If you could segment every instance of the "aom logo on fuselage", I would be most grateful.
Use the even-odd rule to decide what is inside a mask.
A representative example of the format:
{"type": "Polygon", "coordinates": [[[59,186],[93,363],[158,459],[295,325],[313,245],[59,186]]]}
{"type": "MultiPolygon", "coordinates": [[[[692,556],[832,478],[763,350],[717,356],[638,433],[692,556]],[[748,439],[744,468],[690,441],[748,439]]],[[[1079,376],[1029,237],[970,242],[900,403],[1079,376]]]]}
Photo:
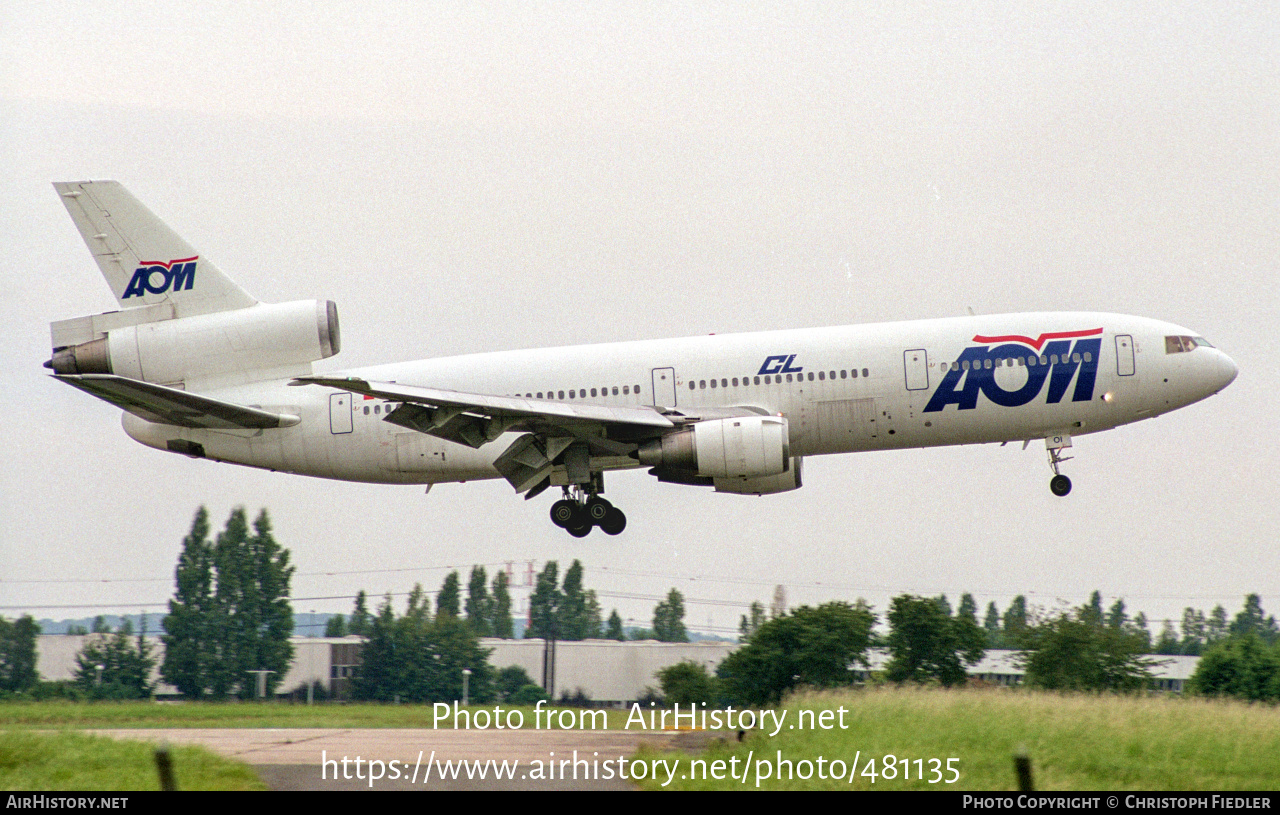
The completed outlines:
{"type": "Polygon", "coordinates": [[[947,405],[955,404],[959,410],[975,409],[980,393],[997,405],[1013,408],[1028,404],[1041,393],[1047,379],[1049,383],[1047,403],[1060,403],[1074,379],[1075,385],[1071,398],[1073,402],[1092,400],[1101,346],[1103,328],[1089,330],[1045,333],[1034,339],[1022,335],[974,336],[973,342],[982,344],[966,348],[948,370],[923,412],[942,411],[947,405]],[[1018,367],[1025,370],[1025,382],[1012,390],[1007,390],[997,381],[996,370],[1002,367],[1018,367]]]}
{"type": "Polygon", "coordinates": [[[171,291],[190,290],[193,286],[198,256],[172,260],[168,262],[150,261],[142,261],[142,265],[136,270],[123,295],[122,299],[149,294],[159,294],[171,291]]]}

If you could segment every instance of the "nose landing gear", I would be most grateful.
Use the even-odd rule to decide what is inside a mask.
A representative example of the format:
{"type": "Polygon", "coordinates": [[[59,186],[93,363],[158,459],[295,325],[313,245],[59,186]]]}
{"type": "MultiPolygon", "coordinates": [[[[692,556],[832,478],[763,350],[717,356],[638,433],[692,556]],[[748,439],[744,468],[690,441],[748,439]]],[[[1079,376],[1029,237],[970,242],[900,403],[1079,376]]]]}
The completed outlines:
{"type": "Polygon", "coordinates": [[[1050,466],[1054,473],[1050,483],[1051,492],[1058,497],[1063,497],[1070,493],[1072,484],[1069,478],[1059,472],[1059,464],[1072,458],[1062,456],[1061,451],[1072,446],[1071,437],[1067,434],[1048,436],[1046,442],[1050,466]]]}
{"type": "Polygon", "coordinates": [[[619,534],[626,528],[626,518],[623,512],[597,494],[589,494],[583,491],[581,487],[564,487],[564,497],[552,505],[550,515],[553,523],[563,528],[575,537],[585,537],[594,527],[598,527],[611,536],[619,534]]]}

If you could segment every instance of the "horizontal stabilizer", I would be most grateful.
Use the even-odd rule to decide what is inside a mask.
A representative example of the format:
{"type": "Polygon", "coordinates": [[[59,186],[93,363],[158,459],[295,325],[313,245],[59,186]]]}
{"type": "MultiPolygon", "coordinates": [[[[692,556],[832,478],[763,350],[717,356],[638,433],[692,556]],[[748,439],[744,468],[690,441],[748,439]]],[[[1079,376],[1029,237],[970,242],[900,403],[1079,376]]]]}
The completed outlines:
{"type": "Polygon", "coordinates": [[[112,404],[149,422],[192,428],[217,429],[266,429],[287,427],[299,424],[299,417],[291,414],[276,413],[222,401],[160,385],[108,374],[86,374],[82,375],[56,375],[55,378],[112,404]]]}

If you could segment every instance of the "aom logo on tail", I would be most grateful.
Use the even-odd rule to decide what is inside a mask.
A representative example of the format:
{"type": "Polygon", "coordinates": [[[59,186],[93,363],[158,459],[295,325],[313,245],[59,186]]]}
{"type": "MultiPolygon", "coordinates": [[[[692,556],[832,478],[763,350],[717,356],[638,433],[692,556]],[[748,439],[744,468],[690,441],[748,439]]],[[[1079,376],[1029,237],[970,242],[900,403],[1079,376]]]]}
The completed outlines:
{"type": "Polygon", "coordinates": [[[123,295],[122,299],[149,294],[159,294],[171,291],[190,290],[193,286],[198,256],[165,262],[155,261],[142,261],[142,265],[136,270],[123,295]]]}
{"type": "Polygon", "coordinates": [[[1088,401],[1093,398],[1103,328],[1087,330],[1045,333],[1034,339],[1023,335],[975,336],[972,341],[981,345],[967,347],[951,365],[923,412],[942,411],[948,404],[955,404],[959,410],[975,409],[980,393],[997,405],[1013,408],[1028,404],[1041,393],[1047,379],[1049,383],[1047,403],[1059,403],[1074,380],[1071,402],[1088,401]],[[1001,378],[1006,385],[1022,383],[1007,391],[997,379],[996,370],[1003,367],[1018,367],[1021,371],[1001,378]]]}

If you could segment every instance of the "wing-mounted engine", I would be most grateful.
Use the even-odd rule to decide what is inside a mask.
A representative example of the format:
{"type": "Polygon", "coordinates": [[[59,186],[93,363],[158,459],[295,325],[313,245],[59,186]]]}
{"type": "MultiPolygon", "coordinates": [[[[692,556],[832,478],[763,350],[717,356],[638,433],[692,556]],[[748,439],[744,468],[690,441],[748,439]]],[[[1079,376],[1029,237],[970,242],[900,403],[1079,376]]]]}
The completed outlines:
{"type": "Polygon", "coordinates": [[[270,305],[261,303],[240,309],[176,318],[167,303],[52,323],[53,357],[46,365],[61,375],[90,374],[113,374],[135,380],[170,385],[197,379],[223,378],[244,381],[310,373],[310,363],[336,354],[341,349],[337,306],[331,301],[310,300],[270,305]]]}
{"type": "Polygon", "coordinates": [[[753,415],[701,421],[642,444],[635,455],[641,463],[654,468],[651,472],[661,480],[678,483],[714,486],[717,491],[747,494],[763,494],[797,489],[801,485],[798,459],[790,455],[788,423],[786,417],[753,415]]]}

